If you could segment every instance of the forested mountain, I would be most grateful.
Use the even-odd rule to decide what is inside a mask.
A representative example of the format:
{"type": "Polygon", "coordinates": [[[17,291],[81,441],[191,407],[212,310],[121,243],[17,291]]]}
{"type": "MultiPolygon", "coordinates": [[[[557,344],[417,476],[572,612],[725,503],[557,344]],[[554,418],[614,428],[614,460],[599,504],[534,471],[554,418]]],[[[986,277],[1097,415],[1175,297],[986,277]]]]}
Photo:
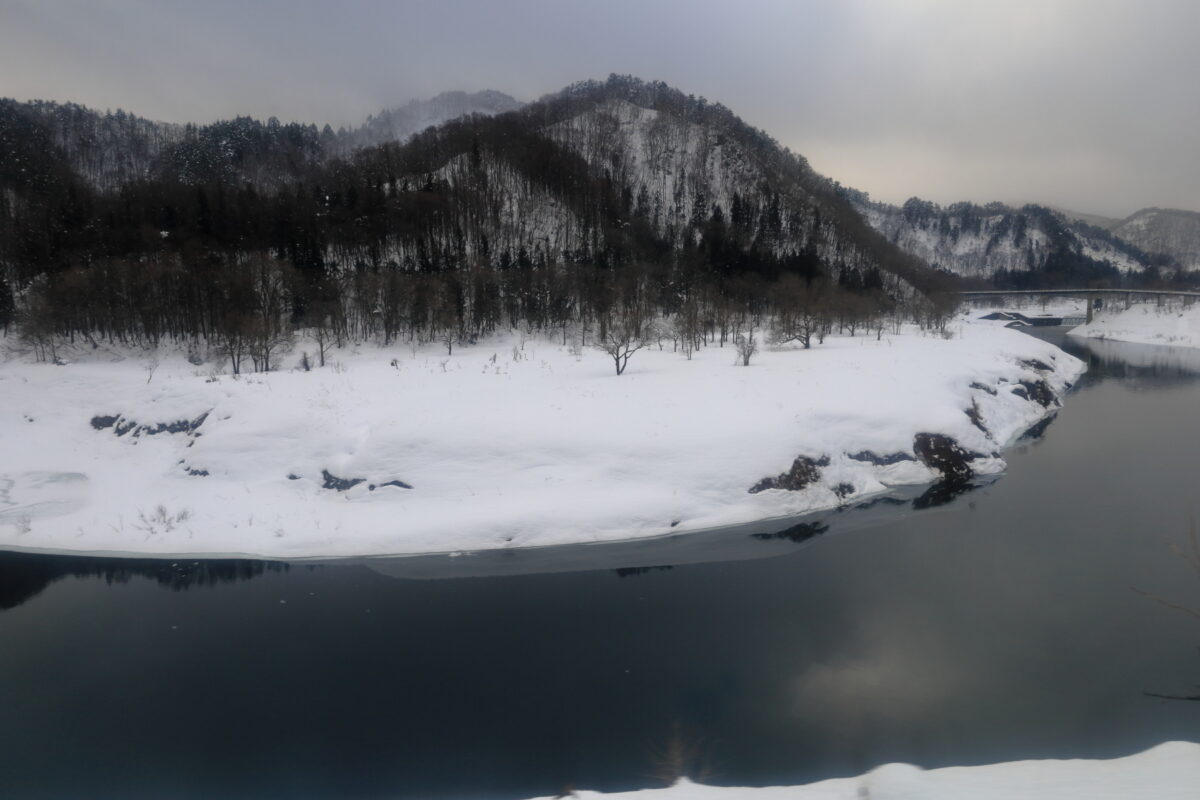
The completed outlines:
{"type": "Polygon", "coordinates": [[[834,184],[724,107],[659,84],[614,75],[606,82],[582,82],[515,111],[461,117],[410,137],[337,154],[348,133],[241,118],[205,126],[160,126],[126,115],[96,115],[72,105],[0,103],[0,257],[5,277],[0,304],[22,314],[24,332],[43,343],[55,336],[104,336],[138,340],[195,338],[269,362],[269,345],[287,337],[294,326],[315,327],[337,338],[466,338],[509,324],[593,328],[601,335],[632,320],[674,319],[694,342],[718,333],[722,341],[748,318],[759,324],[782,305],[819,311],[825,326],[833,316],[860,319],[903,305],[907,313],[923,313],[951,280],[893,246],[868,226],[834,184]]]}
{"type": "MultiPolygon", "coordinates": [[[[32,134],[56,149],[68,168],[95,189],[111,191],[138,180],[174,180],[186,183],[248,183],[261,191],[293,181],[298,173],[364,147],[404,141],[424,129],[470,114],[490,115],[520,108],[520,102],[495,90],[474,93],[448,92],[370,116],[362,126],[350,129],[282,122],[273,117],[264,123],[246,116],[202,125],[155,122],[120,110],[101,113],[76,104],[39,101],[24,103],[0,99],[0,125],[17,128],[13,134],[28,141],[32,134]]],[[[19,160],[21,143],[14,141],[9,156],[19,160]]]]}
{"type": "Polygon", "coordinates": [[[1090,285],[1102,281],[1114,286],[1124,282],[1156,282],[1171,274],[1181,265],[1169,256],[1151,253],[1108,230],[1046,207],[1030,204],[1017,209],[997,202],[983,206],[959,202],[945,207],[913,197],[901,207],[872,201],[865,193],[845,189],[846,195],[874,228],[899,247],[933,266],[965,277],[985,280],[1001,286],[1041,287],[1090,285]]]}
{"type": "Polygon", "coordinates": [[[1165,254],[1175,260],[1185,269],[1200,270],[1200,212],[1173,209],[1145,208],[1114,224],[1110,229],[1116,235],[1148,252],[1165,254]]]}

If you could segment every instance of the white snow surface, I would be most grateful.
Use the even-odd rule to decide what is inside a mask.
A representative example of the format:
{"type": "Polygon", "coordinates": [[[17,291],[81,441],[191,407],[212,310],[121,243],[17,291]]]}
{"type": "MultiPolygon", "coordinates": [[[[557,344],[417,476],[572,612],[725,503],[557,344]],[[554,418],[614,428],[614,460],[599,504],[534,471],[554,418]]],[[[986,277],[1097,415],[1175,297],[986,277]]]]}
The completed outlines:
{"type": "MultiPolygon", "coordinates": [[[[704,347],[689,361],[670,344],[637,352],[619,378],[607,354],[550,339],[511,334],[455,349],[364,346],[333,352],[328,367],[294,370],[303,344],[283,360],[285,371],[233,377],[175,354],[77,350],[65,366],[31,362],[27,354],[0,363],[0,548],[170,555],[247,555],[288,558],[437,553],[630,539],[694,531],[836,507],[849,484],[849,502],[899,484],[921,484],[939,477],[915,460],[880,467],[848,456],[863,451],[912,454],[916,432],[944,433],[979,454],[994,454],[1052,411],[1011,391],[1017,382],[1045,380],[1058,394],[1085,369],[1081,362],[1033,336],[963,318],[951,324],[951,339],[906,328],[900,335],[832,337],[810,349],[764,347],[748,367],[736,366],[733,347],[704,347]],[[747,492],[760,479],[785,473],[798,455],[830,458],[818,482],[798,491],[747,492]],[[323,487],[323,473],[364,481],[345,492],[323,487]],[[974,426],[965,412],[974,402],[988,433],[974,426]],[[94,416],[120,417],[115,426],[96,429],[94,416]],[[147,432],[173,422],[180,432],[147,432]]],[[[978,473],[996,473],[1006,466],[998,456],[974,461],[978,473]]]]}
{"type": "Polygon", "coordinates": [[[1127,309],[1121,307],[1100,309],[1094,312],[1093,322],[1072,329],[1069,335],[1082,337],[1135,343],[1200,348],[1200,304],[1183,305],[1176,299],[1159,306],[1156,302],[1134,303],[1127,309]]]}
{"type": "Polygon", "coordinates": [[[835,779],[802,786],[753,788],[712,787],[681,780],[669,788],[607,794],[582,790],[570,796],[585,800],[604,798],[612,800],[817,800],[1002,800],[1194,800],[1200,786],[1200,744],[1171,741],[1136,755],[1109,760],[1032,760],[971,767],[955,767],[927,770],[904,764],[889,764],[857,778],[835,779]]]}

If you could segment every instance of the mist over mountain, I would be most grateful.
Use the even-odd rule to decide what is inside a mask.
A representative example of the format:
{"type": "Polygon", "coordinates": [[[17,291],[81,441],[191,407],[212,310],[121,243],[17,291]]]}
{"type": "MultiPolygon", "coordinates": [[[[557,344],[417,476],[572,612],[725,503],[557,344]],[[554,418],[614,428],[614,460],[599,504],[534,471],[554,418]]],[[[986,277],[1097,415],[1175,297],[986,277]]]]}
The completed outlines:
{"type": "Polygon", "coordinates": [[[518,109],[524,104],[504,93],[492,89],[473,93],[458,91],[445,92],[426,100],[414,100],[403,106],[384,110],[368,118],[364,124],[356,128],[337,131],[337,153],[345,155],[357,149],[392,142],[403,142],[420,131],[459,117],[477,114],[488,116],[518,109]]]}
{"type": "Polygon", "coordinates": [[[1166,254],[1187,270],[1200,270],[1200,213],[1175,209],[1145,208],[1114,224],[1109,228],[1114,234],[1148,252],[1166,254]]]}

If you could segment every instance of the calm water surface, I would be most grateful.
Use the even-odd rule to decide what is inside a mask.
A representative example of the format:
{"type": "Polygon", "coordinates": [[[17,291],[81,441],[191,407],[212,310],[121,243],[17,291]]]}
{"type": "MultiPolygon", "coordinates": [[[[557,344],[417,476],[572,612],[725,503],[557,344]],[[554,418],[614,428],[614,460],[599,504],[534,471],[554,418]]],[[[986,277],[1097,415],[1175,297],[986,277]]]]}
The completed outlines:
{"type": "Polygon", "coordinates": [[[1200,486],[1200,357],[1166,349],[1066,342],[1092,369],[1044,435],[1009,452],[1010,474],[934,510],[896,501],[883,524],[863,528],[835,517],[820,536],[804,529],[776,539],[746,535],[534,553],[328,566],[242,562],[138,562],[18,555],[0,556],[0,797],[526,797],[576,787],[612,790],[656,785],[664,753],[681,744],[690,770],[717,784],[795,783],[854,774],[897,759],[930,767],[1025,758],[1116,757],[1171,739],[1200,740],[1200,703],[1158,699],[1146,693],[1193,694],[1200,681],[1200,622],[1164,608],[1133,589],[1200,606],[1200,580],[1168,547],[1185,541],[1200,486]]]}

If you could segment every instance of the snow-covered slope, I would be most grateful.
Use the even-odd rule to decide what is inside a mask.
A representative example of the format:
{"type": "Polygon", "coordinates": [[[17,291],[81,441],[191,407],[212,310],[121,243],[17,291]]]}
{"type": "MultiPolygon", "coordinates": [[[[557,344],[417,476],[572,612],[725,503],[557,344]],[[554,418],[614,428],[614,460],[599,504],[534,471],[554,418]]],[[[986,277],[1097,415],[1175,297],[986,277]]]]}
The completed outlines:
{"type": "Polygon", "coordinates": [[[251,554],[284,558],[440,552],[626,539],[693,531],[835,507],[901,484],[921,484],[942,476],[921,453],[960,448],[975,473],[994,473],[1005,466],[995,453],[1057,408],[1058,398],[1083,369],[1081,362],[1040,340],[1000,327],[960,320],[949,339],[908,330],[897,336],[832,338],[814,349],[767,349],[748,367],[735,366],[733,349],[710,346],[687,359],[666,346],[638,352],[620,378],[606,353],[521,336],[487,340],[448,355],[434,346],[336,352],[329,367],[232,378],[163,353],[159,364],[99,350],[63,367],[9,360],[0,373],[0,547],[170,554],[251,554]]]}
{"type": "MultiPolygon", "coordinates": [[[[810,252],[835,278],[841,270],[881,270],[886,290],[894,296],[910,294],[912,273],[926,268],[883,242],[860,220],[831,182],[811,171],[804,160],[786,152],[761,131],[754,130],[721,106],[681,108],[665,87],[636,83],[625,93],[619,88],[595,94],[577,112],[546,127],[545,132],[557,143],[582,156],[595,176],[620,186],[629,217],[647,221],[654,232],[677,247],[700,243],[718,227],[728,242],[784,258],[810,252]]],[[[564,103],[573,98],[570,88],[561,95],[564,103]]]]}
{"type": "MultiPolygon", "coordinates": [[[[630,188],[636,202],[660,233],[683,230],[691,221],[707,222],[715,205],[731,220],[735,215],[735,195],[738,203],[755,201],[765,178],[762,164],[719,129],[617,98],[551,127],[550,135],[611,175],[617,182],[630,188]]],[[[786,208],[777,208],[778,222],[776,233],[779,240],[793,239],[793,247],[804,246],[805,224],[786,208]]]]}
{"type": "Polygon", "coordinates": [[[1143,209],[1116,223],[1111,229],[1116,235],[1150,253],[1160,253],[1171,257],[1184,268],[1190,270],[1200,269],[1200,213],[1173,209],[1148,208],[1143,209]]]}
{"type": "Polygon", "coordinates": [[[968,203],[959,203],[944,207],[912,197],[902,207],[873,202],[864,194],[850,191],[848,195],[871,226],[902,249],[924,260],[932,266],[968,277],[990,278],[999,271],[1024,272],[1058,268],[1065,255],[1072,260],[1085,259],[1097,265],[1108,265],[1124,273],[1143,270],[1150,263],[1145,254],[1107,231],[1067,217],[1044,207],[1030,205],[1017,209],[998,203],[981,206],[968,203]]]}
{"type": "Polygon", "coordinates": [[[583,791],[570,795],[581,800],[800,800],[1070,800],[1194,800],[1200,786],[1200,744],[1172,741],[1136,755],[1109,760],[1032,760],[971,767],[956,767],[928,770],[904,764],[888,764],[860,777],[829,780],[804,786],[747,788],[705,786],[682,780],[670,788],[609,794],[583,791]]]}
{"type": "Polygon", "coordinates": [[[1161,305],[1154,303],[1135,303],[1127,309],[1120,307],[1102,309],[1095,312],[1093,322],[1074,328],[1069,334],[1073,336],[1137,343],[1200,348],[1200,303],[1184,305],[1178,300],[1172,300],[1161,305]]]}

